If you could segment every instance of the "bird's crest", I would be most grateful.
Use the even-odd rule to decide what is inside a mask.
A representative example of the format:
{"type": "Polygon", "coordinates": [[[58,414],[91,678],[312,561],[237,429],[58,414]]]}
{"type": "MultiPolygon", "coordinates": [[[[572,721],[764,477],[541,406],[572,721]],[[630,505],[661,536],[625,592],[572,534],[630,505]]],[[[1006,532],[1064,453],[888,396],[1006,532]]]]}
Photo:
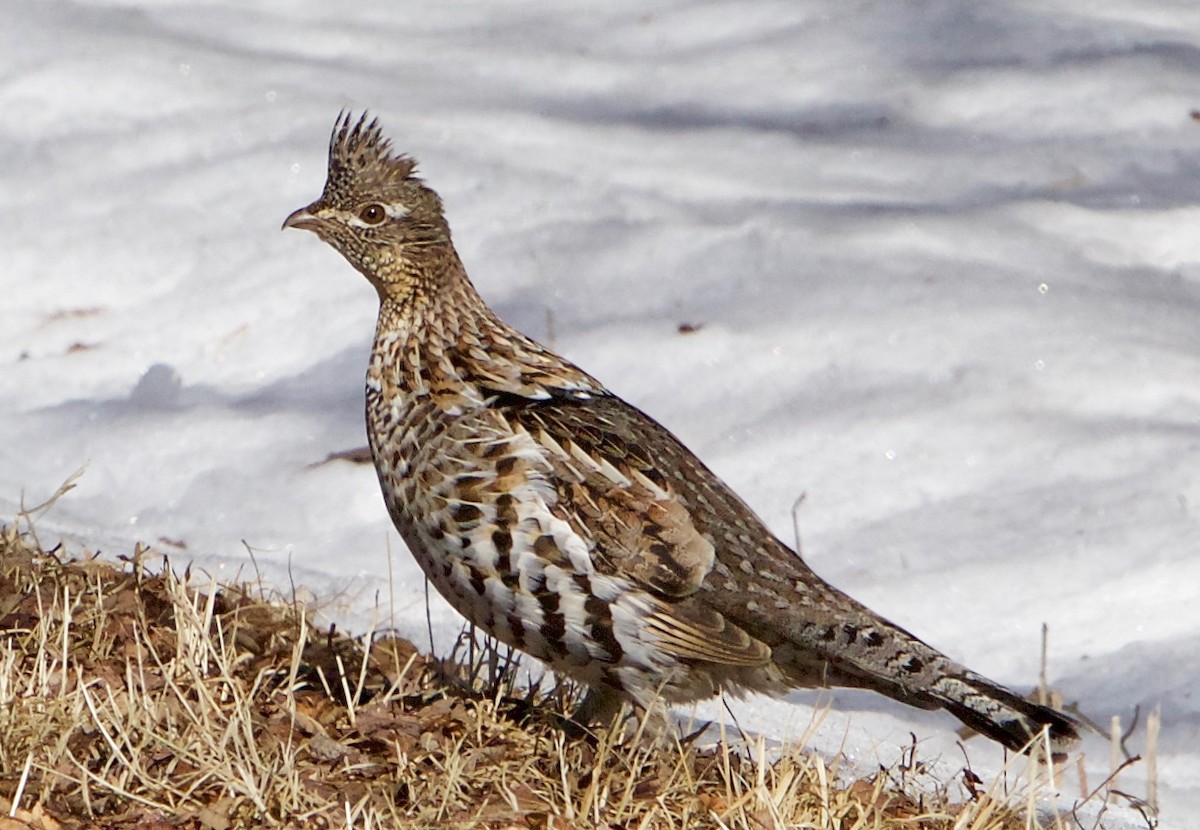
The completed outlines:
{"type": "Polygon", "coordinates": [[[351,112],[344,110],[335,123],[330,142],[329,155],[329,183],[334,186],[355,182],[360,185],[368,183],[379,186],[396,185],[416,177],[416,160],[406,155],[392,152],[390,140],[383,136],[377,120],[364,111],[356,122],[351,112]]]}

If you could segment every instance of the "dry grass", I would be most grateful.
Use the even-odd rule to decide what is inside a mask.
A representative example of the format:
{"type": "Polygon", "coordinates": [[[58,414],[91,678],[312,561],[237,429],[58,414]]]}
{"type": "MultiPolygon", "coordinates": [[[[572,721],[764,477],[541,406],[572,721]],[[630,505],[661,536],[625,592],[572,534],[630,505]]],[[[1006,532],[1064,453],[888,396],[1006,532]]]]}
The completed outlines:
{"type": "Polygon", "coordinates": [[[118,565],[92,560],[66,561],[38,546],[26,519],[0,529],[0,817],[0,830],[65,827],[148,828],[336,827],[635,828],[941,828],[997,830],[1038,826],[1019,806],[1032,804],[1033,794],[1000,798],[993,788],[966,779],[937,785],[908,765],[857,780],[841,775],[836,762],[796,750],[774,759],[758,744],[729,739],[707,747],[675,740],[652,742],[619,731],[571,739],[557,720],[569,692],[520,691],[510,669],[488,683],[486,658],[448,669],[400,639],[376,638],[366,655],[360,641],[315,630],[301,608],[231,585],[196,590],[142,548],[118,565]]]}

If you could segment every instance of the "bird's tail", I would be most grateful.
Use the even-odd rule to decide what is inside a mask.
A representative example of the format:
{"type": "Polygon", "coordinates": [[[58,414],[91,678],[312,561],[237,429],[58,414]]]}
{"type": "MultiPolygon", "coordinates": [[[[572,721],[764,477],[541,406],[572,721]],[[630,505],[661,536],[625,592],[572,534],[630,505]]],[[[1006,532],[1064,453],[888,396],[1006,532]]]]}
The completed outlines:
{"type": "Polygon", "coordinates": [[[948,674],[935,683],[930,693],[931,699],[962,721],[965,725],[1015,751],[1023,751],[1039,738],[1044,730],[1048,730],[1052,756],[1056,761],[1065,759],[1067,753],[1079,740],[1077,721],[1054,708],[1030,701],[975,673],[962,669],[960,674],[948,674]]]}
{"type": "Polygon", "coordinates": [[[1048,729],[1052,753],[1057,761],[1079,740],[1077,721],[1058,710],[1026,700],[1006,688],[965,668],[903,629],[879,617],[840,592],[835,592],[840,610],[831,621],[800,623],[799,630],[790,630],[789,642],[774,648],[774,661],[801,686],[823,685],[865,688],[880,692],[904,703],[926,709],[944,708],[969,727],[1015,751],[1026,751],[1043,730],[1048,729]]]}

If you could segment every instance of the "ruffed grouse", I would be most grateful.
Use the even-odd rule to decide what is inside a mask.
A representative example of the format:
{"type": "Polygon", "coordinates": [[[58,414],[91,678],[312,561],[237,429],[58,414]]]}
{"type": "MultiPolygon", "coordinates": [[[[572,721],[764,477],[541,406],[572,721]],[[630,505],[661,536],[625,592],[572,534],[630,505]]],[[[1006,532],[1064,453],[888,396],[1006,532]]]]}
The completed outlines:
{"type": "Polygon", "coordinates": [[[428,578],[457,610],[488,633],[590,687],[577,718],[611,720],[625,699],[646,708],[660,695],[668,702],[686,702],[725,692],[782,692],[790,688],[834,685],[872,689],[919,708],[946,708],[966,724],[1010,748],[1021,749],[1046,726],[1058,751],[1076,741],[1075,722],[1058,711],[1029,702],[962,666],[827,584],[769,530],[751,509],[667,430],[577,367],[498,319],[473,287],[452,243],[440,197],[415,175],[415,160],[393,152],[375,121],[343,114],[333,128],[326,185],[319,199],[289,216],[283,226],[311,230],[341,253],[376,288],[381,306],[365,389],[369,441],[385,501],[395,525],[428,578]]]}

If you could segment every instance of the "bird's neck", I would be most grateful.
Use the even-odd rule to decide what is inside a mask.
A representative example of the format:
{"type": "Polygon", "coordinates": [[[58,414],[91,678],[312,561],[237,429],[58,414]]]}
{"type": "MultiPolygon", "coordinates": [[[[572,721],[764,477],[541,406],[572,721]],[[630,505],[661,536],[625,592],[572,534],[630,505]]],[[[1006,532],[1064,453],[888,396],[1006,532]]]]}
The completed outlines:
{"type": "Polygon", "coordinates": [[[602,392],[604,388],[588,375],[499,319],[488,307],[469,280],[461,262],[451,246],[446,255],[437,258],[436,267],[412,272],[414,290],[401,294],[382,293],[372,361],[367,384],[379,389],[388,399],[398,396],[431,397],[445,408],[458,410],[479,406],[499,393],[538,399],[566,394],[572,395],[602,392]]]}
{"type": "Polygon", "coordinates": [[[397,274],[379,289],[380,309],[375,342],[398,340],[406,341],[417,339],[425,347],[448,347],[474,332],[498,327],[507,328],[489,309],[468,278],[465,269],[452,245],[447,243],[440,251],[427,250],[418,262],[397,258],[397,274]]]}

